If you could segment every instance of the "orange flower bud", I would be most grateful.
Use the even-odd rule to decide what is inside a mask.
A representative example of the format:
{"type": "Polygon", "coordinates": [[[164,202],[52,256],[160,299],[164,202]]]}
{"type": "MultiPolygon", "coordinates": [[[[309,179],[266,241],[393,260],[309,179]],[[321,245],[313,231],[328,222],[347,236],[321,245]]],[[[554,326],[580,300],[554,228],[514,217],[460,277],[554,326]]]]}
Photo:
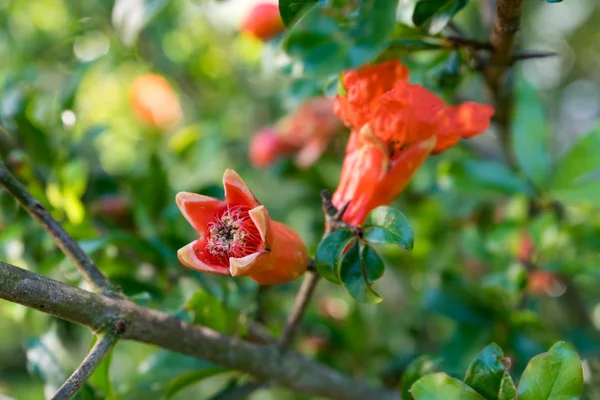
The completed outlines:
{"type": "Polygon", "coordinates": [[[243,22],[241,27],[241,31],[249,34],[261,40],[266,41],[276,36],[285,30],[284,24],[281,18],[277,4],[267,3],[262,3],[255,6],[247,16],[243,22]]]}
{"type": "Polygon", "coordinates": [[[429,154],[440,152],[455,144],[462,137],[469,138],[484,131],[489,125],[493,110],[490,106],[473,103],[465,103],[455,107],[446,106],[442,100],[425,88],[408,82],[408,70],[396,59],[373,66],[366,65],[358,70],[344,73],[343,82],[347,95],[336,97],[334,110],[352,131],[347,148],[339,185],[333,197],[333,203],[338,208],[350,203],[344,217],[346,222],[356,225],[361,225],[367,214],[375,207],[388,204],[399,195],[429,154]]]}
{"type": "Polygon", "coordinates": [[[250,140],[249,153],[251,164],[258,168],[265,168],[272,164],[282,155],[288,152],[289,146],[283,142],[277,130],[272,127],[267,127],[258,131],[250,140]]]}
{"type": "Polygon", "coordinates": [[[296,232],[281,223],[271,220],[265,207],[259,203],[245,183],[235,171],[229,169],[224,172],[223,182],[225,190],[225,200],[184,192],[178,193],[176,197],[177,204],[184,216],[200,235],[199,239],[195,240],[178,251],[178,258],[186,266],[192,269],[215,274],[236,276],[248,276],[260,284],[280,284],[295,279],[306,270],[309,258],[306,247],[296,232]]]}
{"type": "Polygon", "coordinates": [[[182,119],[182,113],[178,99],[167,80],[162,76],[154,74],[146,74],[137,78],[133,83],[130,89],[130,102],[133,110],[139,119],[147,123],[163,129],[171,127],[177,124],[182,119]]]}

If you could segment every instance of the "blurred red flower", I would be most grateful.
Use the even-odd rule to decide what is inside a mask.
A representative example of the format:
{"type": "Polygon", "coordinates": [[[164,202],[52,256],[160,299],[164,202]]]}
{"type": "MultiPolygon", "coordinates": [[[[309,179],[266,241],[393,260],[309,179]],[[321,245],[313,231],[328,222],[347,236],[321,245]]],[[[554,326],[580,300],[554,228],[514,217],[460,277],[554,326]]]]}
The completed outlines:
{"type": "Polygon", "coordinates": [[[306,247],[295,231],[281,223],[271,220],[265,207],[259,203],[240,176],[233,170],[229,169],[224,172],[223,182],[225,190],[225,200],[184,192],[178,193],[176,197],[177,204],[184,216],[200,235],[198,239],[190,243],[178,251],[178,258],[186,266],[193,269],[214,274],[237,276],[248,276],[260,284],[279,284],[295,279],[307,270],[308,256],[306,247]]]}
{"type": "Polygon", "coordinates": [[[333,202],[338,208],[350,202],[344,218],[347,223],[361,225],[368,213],[377,206],[388,204],[402,192],[416,171],[430,154],[442,152],[458,142],[460,138],[468,138],[487,130],[494,112],[491,106],[468,102],[455,106],[446,106],[440,98],[425,88],[408,82],[408,70],[396,59],[372,66],[368,65],[354,71],[343,73],[343,84],[347,95],[338,95],[335,100],[335,112],[352,131],[347,148],[339,185],[333,197],[333,202]]]}
{"type": "Polygon", "coordinates": [[[334,100],[324,97],[316,97],[306,101],[294,112],[284,117],[274,126],[264,128],[255,133],[250,142],[249,155],[251,163],[258,168],[266,168],[279,158],[286,155],[295,154],[295,164],[300,168],[307,168],[314,164],[327,148],[331,140],[341,129],[343,125],[333,111],[334,100]]]}

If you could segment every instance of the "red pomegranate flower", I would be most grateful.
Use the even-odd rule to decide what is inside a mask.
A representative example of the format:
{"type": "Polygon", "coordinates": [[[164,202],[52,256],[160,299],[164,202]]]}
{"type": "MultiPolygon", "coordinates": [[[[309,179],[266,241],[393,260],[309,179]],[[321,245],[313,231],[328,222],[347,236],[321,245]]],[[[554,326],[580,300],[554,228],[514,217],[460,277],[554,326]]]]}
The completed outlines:
{"type": "Polygon", "coordinates": [[[363,67],[356,71],[345,72],[342,79],[347,95],[336,97],[335,112],[352,131],[347,148],[339,185],[333,197],[334,206],[341,207],[349,202],[349,206],[343,218],[346,222],[356,225],[362,224],[368,213],[375,207],[388,204],[402,192],[416,171],[430,154],[443,151],[458,142],[461,137],[468,138],[487,130],[494,111],[490,106],[469,102],[456,106],[446,106],[442,100],[425,88],[408,82],[408,70],[397,60],[391,60],[377,65],[363,67]]]}
{"type": "Polygon", "coordinates": [[[176,195],[177,204],[186,219],[201,236],[178,251],[178,258],[186,266],[192,269],[215,274],[236,276],[248,276],[260,284],[279,284],[295,279],[306,270],[308,262],[307,249],[297,233],[282,223],[271,220],[265,207],[259,203],[240,176],[230,168],[224,172],[223,182],[225,190],[225,201],[193,193],[181,192],[176,195]]]}
{"type": "Polygon", "coordinates": [[[241,31],[249,34],[261,40],[266,41],[276,36],[285,30],[284,24],[281,18],[277,4],[267,3],[262,3],[255,6],[250,12],[242,23],[241,27],[241,31]]]}
{"type": "Polygon", "coordinates": [[[266,168],[282,156],[295,154],[295,164],[300,168],[307,168],[314,164],[327,148],[333,137],[340,131],[343,126],[340,120],[333,112],[334,100],[326,97],[316,97],[306,101],[294,112],[281,119],[275,126],[264,128],[255,133],[250,142],[249,153],[250,160],[256,168],[266,168]]]}

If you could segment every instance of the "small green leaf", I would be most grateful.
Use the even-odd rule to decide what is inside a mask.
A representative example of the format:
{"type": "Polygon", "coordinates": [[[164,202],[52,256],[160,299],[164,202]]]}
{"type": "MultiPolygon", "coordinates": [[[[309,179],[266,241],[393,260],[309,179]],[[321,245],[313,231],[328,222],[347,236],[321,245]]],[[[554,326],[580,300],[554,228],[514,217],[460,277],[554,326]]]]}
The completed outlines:
{"type": "Polygon", "coordinates": [[[578,185],[567,189],[551,190],[549,196],[563,203],[575,205],[582,204],[590,204],[600,206],[600,181],[596,181],[578,185]]]}
{"type": "Polygon", "coordinates": [[[413,22],[416,26],[423,26],[431,34],[437,34],[447,25],[455,14],[465,7],[469,0],[419,0],[415,6],[412,18],[413,22]]]}
{"type": "Polygon", "coordinates": [[[501,382],[500,387],[498,394],[498,400],[517,400],[517,390],[513,381],[508,371],[503,377],[501,382]]]}
{"type": "Polygon", "coordinates": [[[464,381],[487,399],[490,400],[499,400],[504,383],[506,386],[503,391],[509,391],[510,382],[512,381],[505,365],[502,361],[504,356],[501,348],[493,342],[481,351],[469,367],[466,373],[464,381]]]}
{"type": "Polygon", "coordinates": [[[576,186],[581,180],[591,173],[600,169],[600,134],[600,125],[591,132],[578,140],[564,156],[560,160],[557,166],[552,186],[553,189],[565,189],[576,186]]]}
{"type": "Polygon", "coordinates": [[[413,248],[414,242],[414,234],[405,216],[399,211],[391,207],[383,206],[375,209],[369,214],[364,225],[363,236],[364,240],[371,243],[394,244],[405,248],[409,250],[413,248]]]}
{"type": "Polygon", "coordinates": [[[370,283],[368,282],[367,267],[361,256],[362,251],[360,242],[356,241],[352,246],[345,254],[342,259],[340,269],[340,277],[344,285],[351,296],[357,300],[364,303],[379,303],[382,299],[372,288],[370,283]]]}
{"type": "Polygon", "coordinates": [[[367,244],[361,244],[361,252],[360,256],[365,269],[365,273],[368,283],[372,283],[378,279],[383,275],[385,266],[383,262],[377,253],[372,247],[367,244]]]}
{"type": "Polygon", "coordinates": [[[339,262],[343,252],[355,237],[351,231],[347,230],[340,230],[332,233],[322,240],[317,249],[315,256],[315,260],[316,268],[324,279],[336,284],[342,284],[339,271],[339,262]]]}
{"type": "Polygon", "coordinates": [[[168,400],[172,398],[182,390],[205,379],[209,378],[227,371],[225,367],[213,366],[215,367],[210,367],[185,373],[172,380],[165,389],[165,399],[168,400]]]}
{"type": "Polygon", "coordinates": [[[545,111],[537,90],[533,87],[521,80],[517,86],[517,97],[511,129],[512,137],[512,151],[521,170],[532,182],[540,188],[545,188],[547,184],[551,166],[551,161],[548,142],[549,130],[545,111]]]}
{"type": "Polygon", "coordinates": [[[415,400],[484,400],[486,399],[477,393],[477,392],[461,381],[450,377],[444,373],[435,373],[423,377],[413,384],[410,391],[415,400]]]}
{"type": "Polygon", "coordinates": [[[408,366],[402,377],[401,386],[401,400],[414,400],[410,393],[410,389],[414,383],[422,377],[437,371],[443,360],[442,357],[430,355],[422,355],[411,362],[408,366]]]}
{"type": "Polygon", "coordinates": [[[282,19],[285,26],[288,27],[292,25],[296,20],[300,13],[305,10],[309,7],[320,1],[318,0],[278,0],[279,11],[282,19]]]}
{"type": "Polygon", "coordinates": [[[518,400],[574,400],[579,399],[582,393],[584,383],[582,365],[579,356],[572,346],[564,342],[557,342],[547,353],[543,353],[531,359],[524,372],[521,378],[518,389],[518,400]]]}

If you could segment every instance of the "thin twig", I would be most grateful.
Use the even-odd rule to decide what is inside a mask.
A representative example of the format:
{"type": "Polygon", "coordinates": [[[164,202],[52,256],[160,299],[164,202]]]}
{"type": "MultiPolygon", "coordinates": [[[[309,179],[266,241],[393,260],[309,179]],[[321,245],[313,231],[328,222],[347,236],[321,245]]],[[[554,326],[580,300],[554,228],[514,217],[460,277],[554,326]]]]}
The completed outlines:
{"type": "Polygon", "coordinates": [[[44,229],[52,238],[65,255],[67,255],[79,270],[85,280],[97,291],[109,296],[119,296],[116,290],[82,249],[70,236],[64,229],[46,210],[41,203],[31,196],[27,190],[8,170],[0,158],[0,183],[8,192],[44,229]]]}
{"type": "Polygon", "coordinates": [[[211,362],[218,365],[250,374],[260,381],[273,382],[297,393],[343,400],[357,400],[368,399],[389,400],[398,399],[397,393],[377,386],[373,386],[360,379],[354,379],[320,363],[306,358],[292,351],[281,352],[275,345],[260,345],[236,338],[227,336],[205,327],[188,324],[169,314],[137,305],[131,301],[99,295],[62,283],[0,261],[0,298],[24,305],[88,327],[95,331],[106,329],[108,323],[112,323],[114,332],[118,332],[122,339],[146,343],[211,362]]]}
{"type": "Polygon", "coordinates": [[[320,277],[317,271],[307,271],[304,279],[296,297],[292,308],[290,311],[284,330],[281,335],[278,342],[278,347],[282,350],[286,349],[290,344],[303,318],[309,303],[315,290],[320,277]]]}
{"type": "Polygon", "coordinates": [[[98,337],[96,342],[86,357],[78,368],[73,373],[64,384],[60,387],[51,400],[67,400],[72,398],[77,393],[98,367],[104,358],[111,350],[117,341],[116,335],[110,334],[104,334],[98,337]]]}

